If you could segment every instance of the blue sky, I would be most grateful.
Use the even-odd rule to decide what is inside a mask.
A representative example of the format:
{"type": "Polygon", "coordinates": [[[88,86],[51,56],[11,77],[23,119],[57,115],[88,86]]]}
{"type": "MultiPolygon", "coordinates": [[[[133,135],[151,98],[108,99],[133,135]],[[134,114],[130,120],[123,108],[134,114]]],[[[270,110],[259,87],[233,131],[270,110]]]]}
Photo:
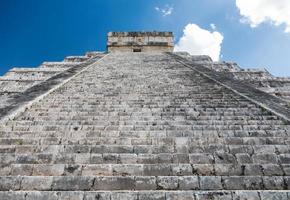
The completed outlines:
{"type": "Polygon", "coordinates": [[[201,28],[211,32],[217,31],[224,37],[221,46],[221,60],[237,62],[241,67],[260,68],[265,68],[275,75],[284,76],[290,76],[290,63],[288,62],[290,54],[290,33],[285,33],[285,24],[275,25],[274,21],[270,23],[261,23],[254,28],[248,23],[241,22],[242,16],[234,0],[137,0],[24,0],[0,0],[0,76],[13,67],[36,67],[44,61],[61,61],[65,56],[74,55],[83,55],[86,51],[105,50],[106,46],[106,32],[111,31],[129,31],[144,30],[173,31],[177,42],[183,35],[184,28],[189,24],[196,24],[201,28]],[[171,13],[165,16],[161,9],[167,10],[172,7],[171,13]],[[215,24],[216,30],[211,29],[210,24],[215,24]]]}

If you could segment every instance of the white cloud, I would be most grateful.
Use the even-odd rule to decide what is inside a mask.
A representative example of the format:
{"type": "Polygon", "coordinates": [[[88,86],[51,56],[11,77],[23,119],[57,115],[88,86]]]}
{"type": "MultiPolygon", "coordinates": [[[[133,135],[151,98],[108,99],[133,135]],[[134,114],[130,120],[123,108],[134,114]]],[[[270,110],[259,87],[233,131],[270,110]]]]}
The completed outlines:
{"type": "Polygon", "coordinates": [[[266,22],[273,24],[277,26],[284,24],[286,26],[285,31],[286,32],[290,33],[290,0],[236,0],[236,5],[240,11],[240,13],[243,17],[241,20],[242,23],[249,23],[252,27],[256,27],[261,24],[261,23],[266,22]]]}
{"type": "Polygon", "coordinates": [[[216,30],[216,25],[212,23],[211,22],[210,27],[213,29],[211,30],[216,30]]]}
{"type": "Polygon", "coordinates": [[[169,6],[167,3],[163,8],[157,7],[155,7],[155,10],[161,13],[163,17],[164,16],[165,17],[171,15],[173,11],[174,7],[173,9],[173,6],[169,6]]]}
{"type": "Polygon", "coordinates": [[[223,39],[223,35],[217,31],[213,31],[213,32],[200,28],[198,25],[194,24],[189,24],[185,27],[183,35],[175,46],[174,50],[177,51],[186,51],[192,55],[209,55],[214,61],[218,61],[220,57],[221,47],[223,39]]]}

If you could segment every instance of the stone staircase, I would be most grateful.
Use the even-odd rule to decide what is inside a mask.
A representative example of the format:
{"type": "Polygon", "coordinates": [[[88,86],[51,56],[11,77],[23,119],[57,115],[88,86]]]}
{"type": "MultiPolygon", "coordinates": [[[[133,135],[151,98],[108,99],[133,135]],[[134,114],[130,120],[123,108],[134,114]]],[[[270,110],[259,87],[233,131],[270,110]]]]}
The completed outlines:
{"type": "Polygon", "coordinates": [[[71,56],[66,58],[61,62],[45,62],[41,64],[38,68],[13,68],[3,76],[0,77],[0,120],[3,120],[3,118],[13,114],[18,109],[24,106],[29,102],[47,92],[51,89],[60,84],[70,77],[77,73],[87,66],[99,59],[103,57],[106,54],[99,52],[89,52],[84,56],[71,56]]]}
{"type": "Polygon", "coordinates": [[[262,91],[277,97],[289,103],[290,99],[290,77],[276,77],[269,73],[266,69],[262,68],[254,69],[252,68],[244,69],[238,66],[237,63],[229,62],[221,61],[223,62],[213,62],[209,56],[192,56],[186,52],[178,52],[177,54],[182,57],[191,60],[197,64],[201,64],[205,67],[209,68],[217,72],[221,72],[234,79],[241,81],[245,83],[250,84],[254,87],[262,91]]]}
{"type": "MultiPolygon", "coordinates": [[[[173,55],[158,53],[111,53],[92,64],[87,66],[80,72],[22,112],[17,114],[13,119],[3,122],[0,131],[0,200],[64,200],[119,200],[124,199],[147,200],[184,200],[188,199],[203,200],[209,199],[234,200],[243,200],[290,199],[290,123],[221,85],[178,62],[173,55]]],[[[68,57],[66,62],[83,62],[83,57],[73,58],[68,57]]]]}

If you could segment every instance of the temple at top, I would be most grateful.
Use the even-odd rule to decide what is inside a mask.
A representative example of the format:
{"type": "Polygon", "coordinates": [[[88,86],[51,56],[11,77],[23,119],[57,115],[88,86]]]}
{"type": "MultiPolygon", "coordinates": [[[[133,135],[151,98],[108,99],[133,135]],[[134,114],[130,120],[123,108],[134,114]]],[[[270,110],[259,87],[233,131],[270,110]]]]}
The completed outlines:
{"type": "Polygon", "coordinates": [[[171,32],[110,32],[108,33],[107,42],[107,48],[108,52],[173,52],[174,44],[174,40],[173,33],[171,32]]]}

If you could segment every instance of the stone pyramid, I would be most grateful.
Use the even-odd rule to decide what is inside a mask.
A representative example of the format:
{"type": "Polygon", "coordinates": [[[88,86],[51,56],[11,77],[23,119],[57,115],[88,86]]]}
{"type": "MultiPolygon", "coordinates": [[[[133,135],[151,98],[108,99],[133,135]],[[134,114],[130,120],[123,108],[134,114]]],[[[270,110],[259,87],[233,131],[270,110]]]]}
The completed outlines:
{"type": "Polygon", "coordinates": [[[290,200],[290,117],[287,84],[289,80],[275,77],[262,70],[243,70],[233,63],[214,63],[208,56],[191,56],[186,53],[172,53],[173,37],[171,32],[132,32],[128,33],[108,33],[108,53],[88,52],[86,56],[68,57],[62,62],[44,63],[39,68],[14,68],[0,79],[0,200],[190,200],[290,200]],[[273,93],[277,88],[284,88],[283,93],[273,93]],[[264,86],[271,82],[273,84],[266,91],[264,86]]]}

